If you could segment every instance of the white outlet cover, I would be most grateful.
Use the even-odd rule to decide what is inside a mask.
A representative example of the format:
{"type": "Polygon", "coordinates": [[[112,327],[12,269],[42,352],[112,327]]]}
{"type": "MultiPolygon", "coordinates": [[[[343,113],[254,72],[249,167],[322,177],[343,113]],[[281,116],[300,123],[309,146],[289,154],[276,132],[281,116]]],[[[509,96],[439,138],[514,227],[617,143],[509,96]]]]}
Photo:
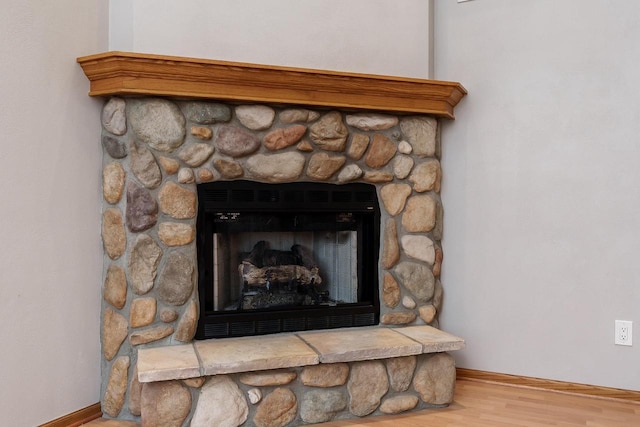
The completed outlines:
{"type": "Polygon", "coordinates": [[[615,320],[615,344],[618,345],[628,346],[632,346],[632,342],[633,334],[632,328],[633,322],[631,321],[615,320]],[[621,336],[622,332],[626,328],[626,338],[621,336]]]}

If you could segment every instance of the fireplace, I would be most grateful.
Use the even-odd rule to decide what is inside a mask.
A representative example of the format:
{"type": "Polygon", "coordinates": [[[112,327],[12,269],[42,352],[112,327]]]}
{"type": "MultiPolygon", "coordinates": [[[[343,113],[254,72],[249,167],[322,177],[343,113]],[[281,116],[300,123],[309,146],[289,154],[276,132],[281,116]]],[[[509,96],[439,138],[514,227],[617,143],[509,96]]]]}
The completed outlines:
{"type": "Polygon", "coordinates": [[[197,225],[198,281],[201,313],[196,338],[200,339],[373,325],[379,323],[378,264],[380,211],[375,186],[368,184],[336,184],[308,182],[281,184],[258,183],[242,181],[204,183],[198,186],[199,207],[197,225]]]}

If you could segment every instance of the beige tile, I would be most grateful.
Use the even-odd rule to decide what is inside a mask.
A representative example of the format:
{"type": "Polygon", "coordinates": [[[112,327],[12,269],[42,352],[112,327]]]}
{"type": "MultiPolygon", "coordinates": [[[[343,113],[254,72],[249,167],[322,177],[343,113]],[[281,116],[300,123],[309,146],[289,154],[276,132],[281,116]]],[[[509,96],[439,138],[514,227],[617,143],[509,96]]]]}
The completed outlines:
{"type": "Polygon", "coordinates": [[[219,339],[195,342],[195,347],[200,357],[205,375],[211,375],[282,368],[319,364],[318,355],[298,337],[292,334],[278,334],[265,336],[219,339]]]}
{"type": "Polygon", "coordinates": [[[178,345],[153,348],[140,349],[138,352],[138,360],[137,364],[139,381],[143,383],[176,379],[183,379],[197,377],[201,376],[199,362],[192,344],[178,345]]]}
{"type": "Polygon", "coordinates": [[[390,328],[372,327],[370,328],[356,328],[316,332],[306,332],[297,334],[319,352],[321,363],[331,363],[378,359],[420,354],[423,346],[390,328]]]}
{"type": "Polygon", "coordinates": [[[463,339],[427,325],[421,325],[417,326],[412,326],[395,329],[398,332],[422,344],[423,348],[421,352],[426,353],[442,352],[458,350],[464,348],[465,344],[463,339]]]}
{"type": "Polygon", "coordinates": [[[84,427],[140,427],[140,424],[135,422],[130,421],[112,420],[101,418],[89,422],[81,425],[84,427]]]}

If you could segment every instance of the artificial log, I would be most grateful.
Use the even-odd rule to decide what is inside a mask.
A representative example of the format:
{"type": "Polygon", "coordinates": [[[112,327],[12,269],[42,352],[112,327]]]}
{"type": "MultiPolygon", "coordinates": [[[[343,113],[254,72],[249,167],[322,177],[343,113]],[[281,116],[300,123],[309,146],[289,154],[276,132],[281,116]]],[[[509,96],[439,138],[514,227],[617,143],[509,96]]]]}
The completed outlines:
{"type": "Polygon", "coordinates": [[[266,287],[268,283],[294,283],[304,285],[312,285],[316,286],[322,283],[318,267],[309,268],[299,265],[283,265],[263,267],[258,267],[244,260],[239,267],[240,273],[244,283],[250,286],[259,287],[266,287]]]}

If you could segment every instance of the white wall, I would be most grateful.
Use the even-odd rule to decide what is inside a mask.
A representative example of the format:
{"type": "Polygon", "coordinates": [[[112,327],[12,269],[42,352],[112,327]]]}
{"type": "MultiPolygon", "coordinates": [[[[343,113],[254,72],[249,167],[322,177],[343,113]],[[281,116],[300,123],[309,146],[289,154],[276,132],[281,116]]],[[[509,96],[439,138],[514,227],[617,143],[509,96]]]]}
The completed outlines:
{"type": "Polygon", "coordinates": [[[192,0],[186,1],[164,0],[110,0],[110,49],[256,63],[378,74],[384,74],[424,78],[429,76],[430,7],[431,0],[268,0],[192,0]]]}
{"type": "Polygon", "coordinates": [[[76,57],[107,50],[107,10],[104,0],[26,0],[17,2],[3,2],[0,19],[0,136],[2,151],[0,158],[0,233],[2,245],[0,249],[0,379],[0,426],[31,427],[95,403],[99,400],[100,380],[100,356],[99,323],[102,261],[100,236],[101,158],[99,117],[101,102],[87,97],[88,81],[75,61],[76,57]]]}
{"type": "Polygon", "coordinates": [[[435,78],[461,81],[470,93],[456,109],[457,121],[445,124],[443,134],[443,202],[446,210],[445,223],[443,281],[446,295],[442,323],[445,329],[466,338],[468,347],[457,355],[460,367],[640,390],[640,261],[640,84],[640,3],[597,0],[479,0],[458,4],[453,0],[436,2],[435,78]],[[636,328],[634,348],[613,345],[614,319],[634,320],[636,328]]]}

